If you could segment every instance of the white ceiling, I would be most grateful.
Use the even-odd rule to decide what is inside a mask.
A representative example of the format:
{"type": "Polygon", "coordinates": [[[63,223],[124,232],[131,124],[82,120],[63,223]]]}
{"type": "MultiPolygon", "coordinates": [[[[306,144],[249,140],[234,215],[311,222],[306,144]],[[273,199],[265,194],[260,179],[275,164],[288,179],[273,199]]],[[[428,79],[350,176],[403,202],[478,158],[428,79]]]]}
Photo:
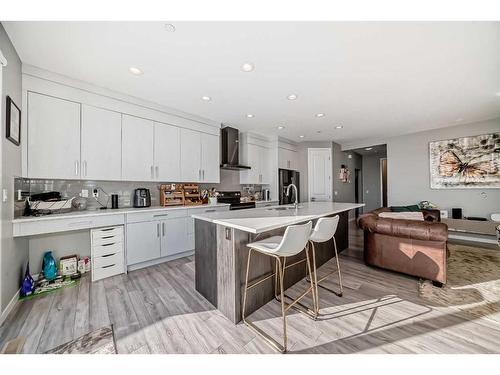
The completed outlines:
{"type": "Polygon", "coordinates": [[[4,26],[23,62],[91,83],[221,122],[232,124],[240,129],[279,135],[295,140],[334,140],[343,144],[364,139],[378,138],[496,117],[500,117],[500,63],[500,22],[183,22],[174,22],[176,32],[166,32],[163,22],[3,22],[4,26]],[[254,62],[255,70],[250,73],[241,72],[240,67],[243,62],[254,62]],[[132,66],[143,69],[144,75],[134,77],[128,70],[132,66]],[[297,100],[291,102],[285,98],[292,93],[299,95],[297,100]],[[213,100],[207,103],[199,98],[206,94],[213,100]],[[321,112],[327,115],[319,119],[313,115],[321,112]],[[245,118],[248,112],[256,116],[251,119],[245,118]],[[335,130],[334,125],[344,125],[343,129],[335,130]],[[278,124],[283,124],[285,129],[277,131],[278,124]]]}

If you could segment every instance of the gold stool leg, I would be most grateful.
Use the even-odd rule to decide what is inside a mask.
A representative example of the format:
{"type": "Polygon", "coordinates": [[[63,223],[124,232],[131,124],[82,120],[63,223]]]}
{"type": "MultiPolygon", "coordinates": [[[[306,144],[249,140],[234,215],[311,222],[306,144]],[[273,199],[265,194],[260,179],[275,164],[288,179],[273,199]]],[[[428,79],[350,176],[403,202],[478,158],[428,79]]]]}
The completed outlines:
{"type": "MultiPolygon", "coordinates": [[[[243,298],[242,315],[242,319],[245,325],[246,325],[265,340],[265,342],[282,353],[285,353],[287,349],[286,317],[286,310],[284,306],[284,302],[282,302],[282,309],[283,323],[284,333],[283,346],[279,343],[269,335],[250,321],[246,319],[246,308],[247,294],[248,290],[260,282],[255,283],[252,285],[248,286],[249,276],[249,272],[251,256],[253,250],[254,249],[250,248],[247,261],[247,266],[245,280],[245,285],[243,298]]],[[[281,262],[279,258],[275,256],[276,261],[276,265],[279,269],[279,276],[281,288],[281,296],[283,301],[284,290],[283,289],[283,271],[281,266],[281,262]]]]}
{"type": "Polygon", "coordinates": [[[309,276],[310,285],[312,295],[313,307],[313,313],[314,311],[313,319],[316,320],[318,313],[319,308],[318,305],[318,299],[317,292],[315,284],[313,280],[313,276],[314,277],[312,272],[311,261],[309,253],[309,244],[307,244],[306,247],[306,257],[307,269],[309,276]]]}
{"type": "Polygon", "coordinates": [[[286,313],[284,295],[284,280],[285,266],[286,258],[284,258],[283,264],[282,266],[281,262],[279,258],[277,258],[277,261],[279,265],[279,270],[280,288],[281,306],[282,310],[283,328],[283,335],[284,333],[283,340],[283,352],[287,352],[287,346],[286,313]]]}
{"type": "Polygon", "coordinates": [[[324,276],[320,278],[317,282],[317,286],[321,287],[323,289],[333,293],[339,297],[342,297],[343,293],[343,289],[340,265],[337,248],[335,237],[333,237],[334,248],[335,256],[336,260],[337,270],[339,281],[340,292],[337,292],[320,284],[323,281],[336,272],[334,271],[330,272],[324,276]]]}

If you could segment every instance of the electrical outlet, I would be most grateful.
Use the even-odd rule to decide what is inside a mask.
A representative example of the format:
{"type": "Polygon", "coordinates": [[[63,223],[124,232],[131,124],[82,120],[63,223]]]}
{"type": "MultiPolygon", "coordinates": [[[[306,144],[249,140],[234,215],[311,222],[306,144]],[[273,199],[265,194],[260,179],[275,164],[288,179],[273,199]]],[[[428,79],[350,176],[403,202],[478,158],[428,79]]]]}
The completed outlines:
{"type": "Polygon", "coordinates": [[[7,202],[8,198],[8,191],[7,189],[3,189],[2,192],[2,200],[4,203],[7,202]]]}
{"type": "Polygon", "coordinates": [[[81,193],[81,197],[88,198],[89,194],[88,190],[86,189],[82,189],[81,193]]]}
{"type": "Polygon", "coordinates": [[[93,196],[94,198],[98,198],[99,196],[98,190],[97,189],[93,189],[93,196]]]}

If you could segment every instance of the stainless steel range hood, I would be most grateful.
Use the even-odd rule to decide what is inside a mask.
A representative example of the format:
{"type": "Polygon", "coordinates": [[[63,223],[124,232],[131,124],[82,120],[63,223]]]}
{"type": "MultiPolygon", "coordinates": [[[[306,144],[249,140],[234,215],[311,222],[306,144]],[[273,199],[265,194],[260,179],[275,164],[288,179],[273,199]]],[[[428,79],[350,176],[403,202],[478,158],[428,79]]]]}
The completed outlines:
{"type": "Polygon", "coordinates": [[[225,127],[221,129],[221,169],[240,170],[251,169],[251,167],[242,165],[239,164],[239,130],[231,127],[225,127]]]}

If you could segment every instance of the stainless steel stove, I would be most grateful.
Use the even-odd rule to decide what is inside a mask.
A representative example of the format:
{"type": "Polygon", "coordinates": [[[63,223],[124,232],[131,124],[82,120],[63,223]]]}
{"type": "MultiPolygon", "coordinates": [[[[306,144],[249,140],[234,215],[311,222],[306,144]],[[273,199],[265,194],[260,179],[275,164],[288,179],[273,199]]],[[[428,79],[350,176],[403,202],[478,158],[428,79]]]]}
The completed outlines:
{"type": "Polygon", "coordinates": [[[219,192],[217,200],[220,203],[230,203],[230,210],[237,210],[254,208],[256,207],[255,202],[241,202],[241,192],[237,191],[232,191],[228,192],[219,192]]]}

